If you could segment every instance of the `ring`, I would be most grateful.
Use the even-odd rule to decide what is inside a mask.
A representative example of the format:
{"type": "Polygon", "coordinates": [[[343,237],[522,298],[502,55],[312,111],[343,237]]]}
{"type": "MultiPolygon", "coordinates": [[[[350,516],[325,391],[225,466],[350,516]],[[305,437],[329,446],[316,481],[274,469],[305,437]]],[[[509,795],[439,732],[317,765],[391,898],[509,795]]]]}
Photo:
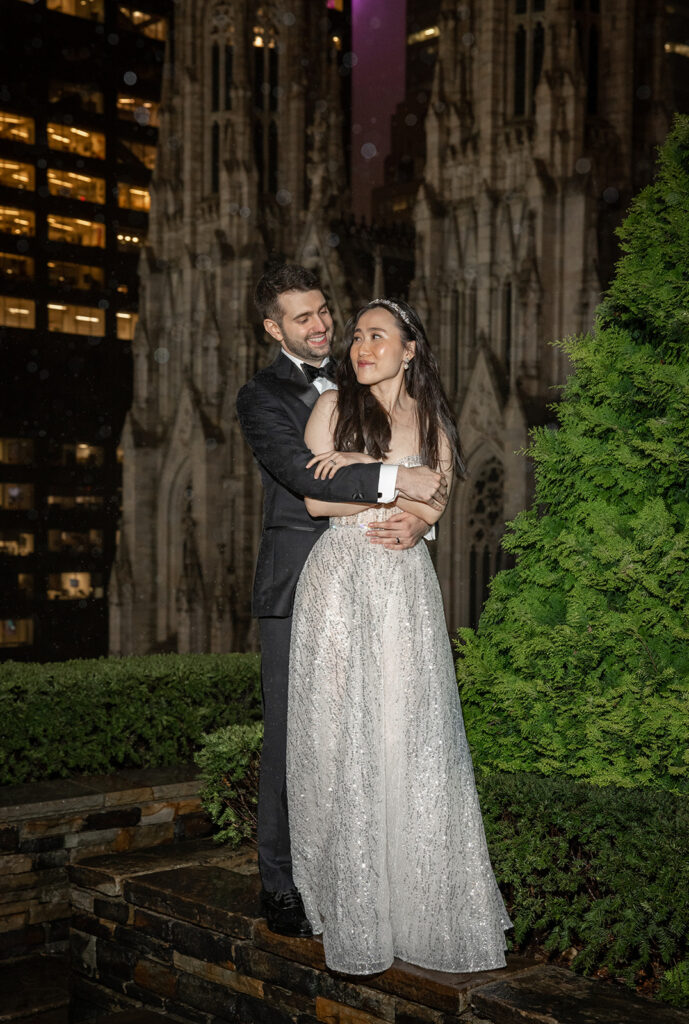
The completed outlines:
{"type": "Polygon", "coordinates": [[[399,544],[401,543],[400,537],[397,537],[396,539],[396,543],[399,544]]]}

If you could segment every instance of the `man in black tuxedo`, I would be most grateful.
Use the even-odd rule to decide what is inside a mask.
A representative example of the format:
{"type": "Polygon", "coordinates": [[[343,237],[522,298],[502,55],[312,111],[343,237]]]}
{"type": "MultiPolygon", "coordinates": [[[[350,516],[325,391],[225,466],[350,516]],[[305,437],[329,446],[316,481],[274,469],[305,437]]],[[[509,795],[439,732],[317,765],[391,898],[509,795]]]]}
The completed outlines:
{"type": "MultiPolygon", "coordinates": [[[[312,933],[292,877],[285,776],[288,670],[293,598],[296,584],[309,552],[329,522],[309,516],[302,498],[306,495],[328,501],[373,503],[393,501],[397,493],[411,499],[446,504],[447,490],[443,476],[426,467],[408,468],[371,463],[343,466],[332,479],[316,479],[307,464],[313,456],[303,440],[308,417],[321,392],[330,386],[335,367],[329,357],[334,324],[316,276],[297,265],[281,265],[260,278],[254,298],[266,330],[281,346],[273,363],[256,374],[238,393],[237,408],[240,425],[258,463],[264,488],[263,525],[253,590],[252,613],[258,617],[262,657],[264,736],[259,787],[258,828],[258,860],[263,885],[262,902],[269,928],[282,934],[306,936],[312,933]]],[[[428,525],[406,512],[369,529],[370,541],[400,550],[413,546],[427,533],[428,525]]]]}

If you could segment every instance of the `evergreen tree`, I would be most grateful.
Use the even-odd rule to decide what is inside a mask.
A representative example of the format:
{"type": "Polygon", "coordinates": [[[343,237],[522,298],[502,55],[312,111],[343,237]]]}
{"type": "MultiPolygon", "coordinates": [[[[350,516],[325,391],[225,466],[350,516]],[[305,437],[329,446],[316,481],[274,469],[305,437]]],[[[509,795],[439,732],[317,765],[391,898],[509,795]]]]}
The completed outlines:
{"type": "Polygon", "coordinates": [[[477,765],[486,769],[566,774],[601,785],[648,786],[689,793],[689,192],[689,118],[678,118],[660,154],[657,179],[637,197],[619,233],[622,251],[615,280],[599,308],[593,333],[562,343],[575,366],[558,407],[559,429],[536,429],[530,451],[536,467],[536,502],[511,524],[503,545],[516,556],[516,566],[496,576],[477,631],[460,630],[457,670],[468,732],[477,765]]]}

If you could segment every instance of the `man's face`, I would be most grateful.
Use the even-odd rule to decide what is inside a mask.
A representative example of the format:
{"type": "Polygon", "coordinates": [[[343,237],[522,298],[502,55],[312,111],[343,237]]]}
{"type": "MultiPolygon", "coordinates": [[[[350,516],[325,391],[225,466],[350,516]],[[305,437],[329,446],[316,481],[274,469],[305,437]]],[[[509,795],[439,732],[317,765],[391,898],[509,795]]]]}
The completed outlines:
{"type": "Polygon", "coordinates": [[[284,349],[304,362],[317,366],[329,355],[333,332],[333,321],[324,296],[320,289],[306,292],[292,290],[279,294],[279,303],[282,313],[281,322],[269,319],[264,320],[264,326],[267,332],[280,343],[284,349]]]}

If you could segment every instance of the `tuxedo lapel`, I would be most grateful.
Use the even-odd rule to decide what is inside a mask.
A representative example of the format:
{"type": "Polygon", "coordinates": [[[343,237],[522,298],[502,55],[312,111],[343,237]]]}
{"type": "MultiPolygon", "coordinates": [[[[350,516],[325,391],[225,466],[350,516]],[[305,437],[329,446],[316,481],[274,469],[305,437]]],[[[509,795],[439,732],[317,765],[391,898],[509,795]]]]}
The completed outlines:
{"type": "Polygon", "coordinates": [[[283,385],[287,385],[293,393],[307,408],[312,409],[319,397],[319,391],[313,384],[308,382],[303,372],[292,360],[287,357],[281,348],[272,365],[275,375],[283,385]]]}

